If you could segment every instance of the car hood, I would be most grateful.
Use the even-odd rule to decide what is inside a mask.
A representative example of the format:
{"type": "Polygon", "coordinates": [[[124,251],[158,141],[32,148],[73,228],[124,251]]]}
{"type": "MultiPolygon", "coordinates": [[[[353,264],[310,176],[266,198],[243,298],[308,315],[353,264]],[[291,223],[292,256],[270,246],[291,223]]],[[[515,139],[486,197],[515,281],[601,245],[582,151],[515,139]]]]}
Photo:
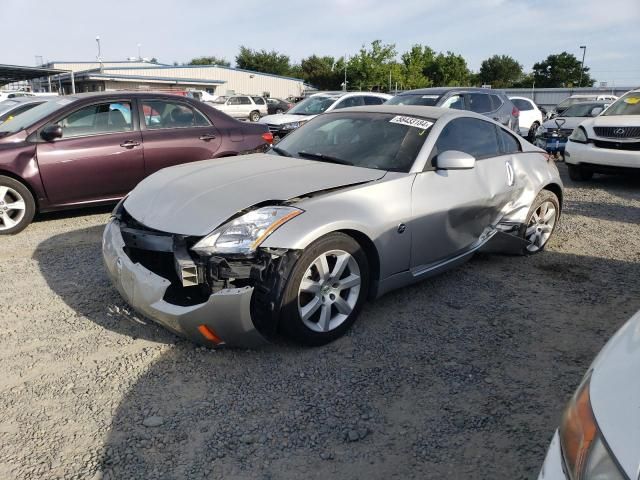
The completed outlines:
{"type": "Polygon", "coordinates": [[[313,192],[378,180],[385,175],[386,171],[264,154],[252,155],[202,161],[163,169],[144,180],[134,189],[125,201],[124,207],[131,216],[147,227],[166,232],[195,236],[202,236],[211,232],[239,211],[261,203],[283,201],[313,192]]]}
{"type": "Polygon", "coordinates": [[[599,116],[587,119],[580,125],[592,128],[595,126],[604,127],[632,127],[630,126],[639,127],[640,125],[640,115],[599,115],[599,116]]]}
{"type": "Polygon", "coordinates": [[[260,123],[270,124],[275,125],[280,125],[288,123],[311,120],[313,118],[318,115],[301,115],[284,113],[280,114],[269,115],[265,116],[260,119],[260,123]]]}
{"type": "Polygon", "coordinates": [[[640,383],[638,376],[640,369],[640,312],[638,312],[607,343],[592,364],[593,370],[590,387],[590,397],[595,418],[613,454],[625,471],[629,478],[637,478],[637,473],[640,467],[640,458],[637,453],[640,446],[640,383]]]}
{"type": "Polygon", "coordinates": [[[589,117],[557,117],[550,120],[544,121],[543,125],[545,129],[574,129],[589,117]],[[555,122],[555,120],[559,120],[561,119],[566,121],[559,127],[555,122]]]}

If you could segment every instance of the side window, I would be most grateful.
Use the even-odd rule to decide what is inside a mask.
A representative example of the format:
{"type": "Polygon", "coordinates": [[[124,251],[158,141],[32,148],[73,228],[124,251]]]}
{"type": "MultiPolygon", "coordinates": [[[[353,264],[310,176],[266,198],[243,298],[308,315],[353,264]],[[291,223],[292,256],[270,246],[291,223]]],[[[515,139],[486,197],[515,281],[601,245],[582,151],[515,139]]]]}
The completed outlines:
{"type": "Polygon", "coordinates": [[[227,104],[228,105],[238,105],[240,104],[239,97],[232,97],[228,99],[227,104]]]}
{"type": "Polygon", "coordinates": [[[442,104],[442,108],[448,108],[461,110],[465,110],[464,100],[463,96],[459,95],[454,95],[450,97],[442,104]]]}
{"type": "Polygon", "coordinates": [[[362,99],[364,99],[364,105],[380,105],[385,102],[385,98],[370,96],[366,96],[362,99]]]}
{"type": "Polygon", "coordinates": [[[260,105],[265,105],[265,100],[261,97],[252,97],[253,100],[255,104],[260,105]]]}
{"type": "Polygon", "coordinates": [[[248,98],[250,97],[237,97],[240,105],[251,105],[251,100],[248,98]]]}
{"type": "Polygon", "coordinates": [[[487,94],[473,93],[468,94],[469,102],[469,110],[478,113],[483,113],[490,112],[494,110],[490,97],[491,96],[487,94]]]}
{"type": "Polygon", "coordinates": [[[496,132],[496,128],[493,124],[474,118],[459,118],[451,121],[444,127],[437,140],[435,146],[435,155],[448,150],[455,150],[464,152],[473,156],[477,159],[501,155],[496,132]]]}
{"type": "Polygon", "coordinates": [[[200,112],[190,106],[181,103],[159,100],[145,100],[142,105],[145,125],[147,129],[186,128],[196,126],[207,126],[211,124],[207,118],[200,112]]]}
{"type": "Polygon", "coordinates": [[[363,101],[363,97],[361,96],[353,96],[344,99],[339,102],[334,108],[334,109],[338,109],[351,107],[362,106],[364,102],[363,101]]]}
{"type": "Polygon", "coordinates": [[[505,130],[498,127],[498,133],[502,146],[502,152],[505,154],[516,153],[521,151],[521,146],[519,141],[511,134],[505,130]]]}
{"type": "Polygon", "coordinates": [[[77,110],[61,120],[57,123],[62,127],[63,133],[62,138],[70,138],[82,136],[131,131],[133,129],[131,111],[131,104],[128,102],[117,102],[113,103],[106,103],[91,105],[77,110]]]}

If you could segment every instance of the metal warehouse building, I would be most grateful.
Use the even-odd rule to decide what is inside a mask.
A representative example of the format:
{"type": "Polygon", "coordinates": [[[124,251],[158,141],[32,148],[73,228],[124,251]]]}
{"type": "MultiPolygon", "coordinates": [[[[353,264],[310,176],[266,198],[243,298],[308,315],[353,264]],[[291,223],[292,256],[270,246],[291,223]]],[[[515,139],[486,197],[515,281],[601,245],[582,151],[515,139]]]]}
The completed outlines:
{"type": "MultiPolygon", "coordinates": [[[[69,62],[55,61],[44,65],[48,68],[73,72],[76,92],[119,90],[187,90],[192,89],[203,90],[216,95],[229,95],[237,93],[283,98],[301,95],[305,89],[304,80],[215,65],[199,66],[174,66],[137,61],[93,62],[69,62]]],[[[71,74],[63,74],[51,79],[51,89],[67,94],[72,92],[71,74]]],[[[49,89],[49,81],[43,79],[39,84],[33,83],[36,90],[49,89]]]]}

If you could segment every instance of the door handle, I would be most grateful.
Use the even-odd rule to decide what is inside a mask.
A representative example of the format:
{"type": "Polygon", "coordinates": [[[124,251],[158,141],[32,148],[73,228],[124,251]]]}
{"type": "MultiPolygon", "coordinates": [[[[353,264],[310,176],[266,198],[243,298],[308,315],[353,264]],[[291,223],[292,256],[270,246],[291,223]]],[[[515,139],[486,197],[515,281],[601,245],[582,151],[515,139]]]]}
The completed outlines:
{"type": "Polygon", "coordinates": [[[506,166],[507,184],[510,187],[514,185],[515,183],[515,172],[511,163],[506,161],[505,166],[506,166]]]}
{"type": "Polygon", "coordinates": [[[140,142],[131,140],[129,140],[120,144],[121,147],[128,148],[133,148],[140,145],[140,142]]]}
{"type": "Polygon", "coordinates": [[[199,137],[200,140],[207,141],[213,140],[217,138],[215,134],[204,134],[199,137]]]}

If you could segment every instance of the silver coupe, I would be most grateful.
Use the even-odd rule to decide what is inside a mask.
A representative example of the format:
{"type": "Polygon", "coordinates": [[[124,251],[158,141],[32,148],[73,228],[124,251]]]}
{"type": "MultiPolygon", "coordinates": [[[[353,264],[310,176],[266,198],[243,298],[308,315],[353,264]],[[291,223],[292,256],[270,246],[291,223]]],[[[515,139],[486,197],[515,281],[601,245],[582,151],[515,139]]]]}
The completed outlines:
{"type": "Polygon", "coordinates": [[[498,123],[472,112],[421,106],[385,105],[342,109],[319,116],[286,137],[267,153],[204,161],[166,168],[143,180],[116,208],[103,236],[103,254],[108,273],[121,295],[141,314],[190,339],[205,345],[254,346],[281,334],[305,345],[322,345],[343,335],[356,319],[364,302],[461,264],[479,250],[513,254],[534,254],[544,249],[560,217],[563,190],[558,170],[549,156],[498,123]]]}

